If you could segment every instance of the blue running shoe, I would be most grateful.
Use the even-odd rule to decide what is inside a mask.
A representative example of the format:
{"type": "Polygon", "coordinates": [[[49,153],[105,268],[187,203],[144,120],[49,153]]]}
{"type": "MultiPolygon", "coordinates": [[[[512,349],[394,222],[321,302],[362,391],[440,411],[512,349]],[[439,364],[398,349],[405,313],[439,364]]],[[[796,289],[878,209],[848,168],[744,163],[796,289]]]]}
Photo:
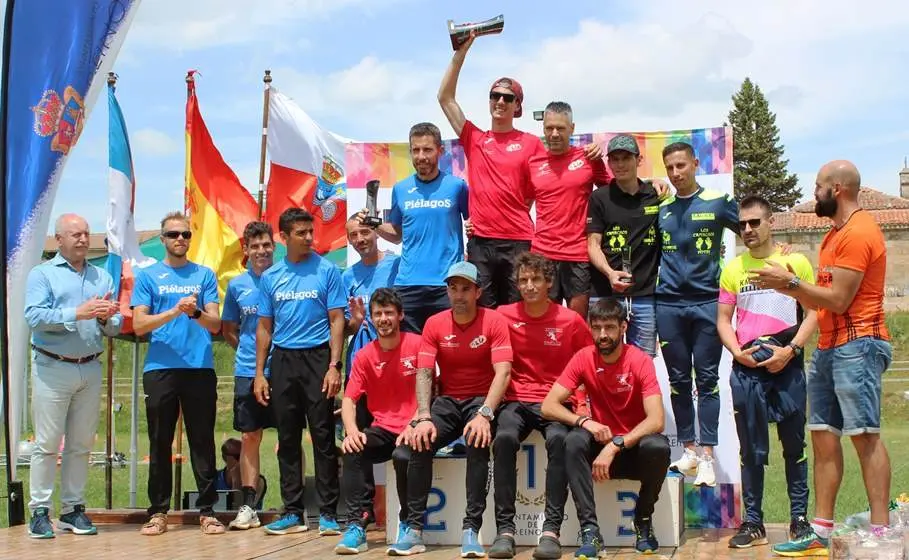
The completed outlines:
{"type": "Polygon", "coordinates": [[[273,535],[284,535],[308,531],[308,527],[302,522],[301,517],[294,513],[286,513],[277,520],[265,526],[265,533],[273,535]]]}
{"type": "Polygon", "coordinates": [[[97,530],[89,518],[85,514],[85,509],[84,505],[76,505],[73,511],[69,513],[60,516],[58,523],[58,527],[64,530],[68,530],[77,535],[93,535],[97,534],[97,530]]]}
{"type": "Polygon", "coordinates": [[[486,553],[483,547],[479,544],[477,531],[470,529],[466,529],[462,532],[461,551],[460,558],[482,558],[486,557],[486,553]]]}
{"type": "Polygon", "coordinates": [[[575,553],[574,558],[581,560],[594,560],[598,558],[602,548],[603,540],[597,528],[593,527],[589,527],[582,530],[580,535],[581,545],[575,553]]]}
{"type": "Polygon", "coordinates": [[[341,535],[341,526],[335,519],[326,515],[321,515],[319,519],[319,534],[323,536],[341,535]]]}
{"type": "Polygon", "coordinates": [[[407,556],[425,552],[426,548],[423,542],[421,532],[415,531],[404,523],[399,524],[399,537],[396,543],[390,546],[386,551],[388,556],[407,556]]]}
{"type": "Polygon", "coordinates": [[[363,528],[358,524],[349,524],[340,541],[336,546],[334,550],[337,555],[352,555],[367,551],[368,548],[367,543],[366,534],[363,528]]]}
{"type": "Polygon", "coordinates": [[[28,531],[29,537],[37,539],[46,539],[55,538],[55,534],[54,527],[49,518],[49,509],[46,507],[40,507],[35,509],[30,521],[28,531]]]}
{"type": "Polygon", "coordinates": [[[801,537],[782,543],[773,546],[772,551],[775,555],[790,557],[821,556],[828,556],[829,546],[829,539],[820,537],[812,530],[801,537]]]}
{"type": "Polygon", "coordinates": [[[399,521],[398,525],[397,534],[394,543],[402,542],[405,538],[409,528],[405,521],[399,521]]]}

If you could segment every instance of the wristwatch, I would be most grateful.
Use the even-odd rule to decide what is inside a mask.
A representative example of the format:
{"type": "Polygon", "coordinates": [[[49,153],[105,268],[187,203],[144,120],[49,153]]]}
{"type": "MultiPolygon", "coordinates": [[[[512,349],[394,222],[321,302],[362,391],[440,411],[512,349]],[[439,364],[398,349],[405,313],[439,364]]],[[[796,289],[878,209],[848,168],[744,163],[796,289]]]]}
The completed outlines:
{"type": "Polygon", "coordinates": [[[491,422],[494,418],[494,414],[492,410],[489,406],[484,404],[479,410],[478,413],[481,417],[482,416],[491,422]]]}
{"type": "Polygon", "coordinates": [[[620,451],[624,451],[626,449],[624,440],[623,436],[614,436],[611,441],[620,451]]]}
{"type": "Polygon", "coordinates": [[[199,319],[202,315],[202,310],[197,308],[194,312],[192,316],[193,319],[199,319]]]}
{"type": "Polygon", "coordinates": [[[796,275],[790,279],[790,280],[787,285],[787,288],[791,290],[797,289],[800,285],[800,278],[796,275]]]}
{"type": "Polygon", "coordinates": [[[788,346],[793,349],[794,355],[795,357],[799,357],[801,356],[803,352],[803,348],[794,342],[789,342],[788,346]]]}
{"type": "Polygon", "coordinates": [[[339,372],[343,370],[343,363],[342,361],[338,361],[331,364],[330,363],[330,367],[332,367],[338,371],[340,371],[339,372]]]}
{"type": "Polygon", "coordinates": [[[431,418],[426,417],[422,417],[422,418],[415,419],[410,422],[409,425],[412,428],[416,428],[418,424],[419,424],[425,421],[431,421],[431,418]]]}

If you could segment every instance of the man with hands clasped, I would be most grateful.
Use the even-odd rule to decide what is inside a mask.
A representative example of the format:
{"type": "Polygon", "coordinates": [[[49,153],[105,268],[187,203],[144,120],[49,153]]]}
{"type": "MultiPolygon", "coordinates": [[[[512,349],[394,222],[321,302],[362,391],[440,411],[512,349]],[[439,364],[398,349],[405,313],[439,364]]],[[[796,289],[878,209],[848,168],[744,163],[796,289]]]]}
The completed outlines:
{"type": "Polygon", "coordinates": [[[574,427],[565,438],[565,457],[568,479],[581,527],[581,544],[574,557],[589,560],[597,558],[604,545],[597,521],[593,482],[609,479],[628,479],[642,481],[635,509],[636,552],[654,553],[660,548],[653,531],[651,517],[665,479],[670,460],[669,440],[661,433],[664,427],[664,414],[662,398],[652,359],[636,346],[623,343],[628,324],[625,308],[614,299],[603,299],[592,306],[588,320],[595,344],[576,353],[542,403],[543,416],[574,427]],[[579,416],[563,405],[581,384],[585,386],[590,405],[590,416],[579,416]]]}
{"type": "Polygon", "coordinates": [[[98,424],[103,370],[98,359],[103,349],[103,336],[115,336],[120,330],[121,319],[116,301],[111,301],[113,281],[106,271],[87,262],[86,257],[89,245],[89,226],[84,219],[74,214],[64,214],[58,218],[54,229],[59,251],[52,259],[32,269],[28,276],[26,290],[25,317],[32,331],[33,366],[32,373],[32,405],[35,447],[31,457],[29,508],[32,514],[28,531],[31,538],[54,538],[54,528],[50,520],[58,451],[62,440],[66,443],[62,454],[59,528],[78,534],[96,534],[96,528],[85,514],[84,489],[88,473],[89,458],[98,424]]]}
{"type": "Polygon", "coordinates": [[[279,445],[277,453],[284,515],[264,528],[267,534],[288,534],[307,530],[304,520],[304,495],[301,438],[307,420],[312,439],[317,492],[320,510],[319,529],[321,535],[339,535],[341,527],[335,519],[339,496],[338,467],[335,440],[334,398],[340,389],[342,366],[341,358],[345,325],[344,311],[347,304],[340,273],[336,266],[313,251],[313,215],[299,208],[288,208],[279,217],[279,230],[287,248],[286,258],[270,267],[261,277],[256,340],[256,373],[254,391],[260,403],[273,407],[279,445]],[[270,350],[271,356],[269,380],[263,375],[270,350]]]}
{"type": "Polygon", "coordinates": [[[408,555],[423,548],[422,534],[423,520],[432,483],[432,462],[434,453],[463,435],[466,442],[466,488],[467,506],[463,523],[461,558],[483,558],[487,554],[478,539],[487,497],[490,450],[493,437],[496,411],[510,382],[512,351],[506,319],[496,311],[478,307],[481,289],[478,285],[477,267],[468,262],[459,262],[450,267],[447,277],[448,293],[452,308],[429,318],[424,328],[416,381],[417,410],[410,425],[413,429],[403,440],[412,451],[407,476],[409,512],[406,531],[388,551],[390,555],[408,555]],[[439,367],[439,375],[435,382],[439,394],[433,399],[433,379],[436,363],[439,367]]]}

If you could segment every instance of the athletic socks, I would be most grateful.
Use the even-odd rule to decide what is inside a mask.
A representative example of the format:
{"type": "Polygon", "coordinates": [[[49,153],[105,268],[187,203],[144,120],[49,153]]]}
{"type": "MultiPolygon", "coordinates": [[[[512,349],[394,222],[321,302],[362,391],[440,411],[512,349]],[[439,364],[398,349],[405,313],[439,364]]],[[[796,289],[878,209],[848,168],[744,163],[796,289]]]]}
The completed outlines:
{"type": "Polygon", "coordinates": [[[815,517],[811,524],[814,531],[817,536],[826,539],[830,538],[833,531],[834,524],[833,520],[815,517]]]}

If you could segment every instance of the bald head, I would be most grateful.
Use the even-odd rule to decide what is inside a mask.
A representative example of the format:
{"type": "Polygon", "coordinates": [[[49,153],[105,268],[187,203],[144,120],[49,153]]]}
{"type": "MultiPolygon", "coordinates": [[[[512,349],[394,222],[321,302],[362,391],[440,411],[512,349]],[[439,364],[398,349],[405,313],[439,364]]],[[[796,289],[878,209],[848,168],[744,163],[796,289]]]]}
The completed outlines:
{"type": "Polygon", "coordinates": [[[65,213],[58,217],[55,223],[55,235],[60,235],[69,230],[83,230],[88,231],[89,227],[86,220],[77,214],[71,213],[65,213]]]}
{"type": "Polygon", "coordinates": [[[861,184],[861,179],[860,174],[857,168],[852,162],[845,160],[834,160],[822,166],[818,174],[817,183],[823,186],[832,188],[839,187],[843,195],[849,199],[853,200],[857,199],[861,184]]]}
{"type": "Polygon", "coordinates": [[[55,238],[58,244],[59,253],[69,262],[75,266],[80,266],[85,259],[89,248],[89,227],[85,219],[75,214],[69,213],[60,216],[55,223],[55,238]]]}

